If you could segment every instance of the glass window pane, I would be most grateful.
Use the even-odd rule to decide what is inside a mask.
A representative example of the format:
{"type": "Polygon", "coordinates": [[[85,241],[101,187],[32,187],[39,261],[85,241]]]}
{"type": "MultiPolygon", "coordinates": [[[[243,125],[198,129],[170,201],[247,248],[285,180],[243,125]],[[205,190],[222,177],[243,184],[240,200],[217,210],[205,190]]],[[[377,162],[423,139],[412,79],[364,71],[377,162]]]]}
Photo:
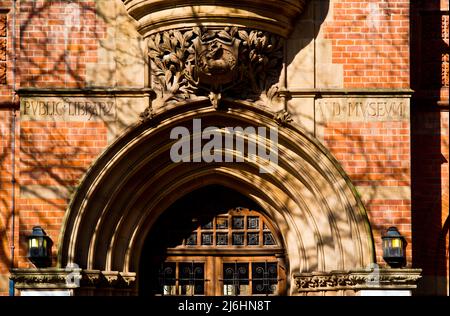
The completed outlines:
{"type": "Polygon", "coordinates": [[[259,245],[259,233],[247,233],[247,244],[250,245],[259,245]]]}
{"type": "Polygon", "coordinates": [[[233,216],[232,219],[232,228],[235,229],[244,229],[244,216],[233,216]]]}
{"type": "Polygon", "coordinates": [[[227,229],[228,227],[228,218],[224,217],[217,217],[216,222],[216,228],[219,229],[227,229]]]}
{"type": "Polygon", "coordinates": [[[204,263],[194,263],[179,263],[179,282],[180,286],[179,289],[180,295],[199,295],[204,294],[204,263]]]}
{"type": "Polygon", "coordinates": [[[223,295],[228,296],[232,296],[237,295],[235,289],[237,288],[232,284],[224,284],[224,288],[223,295]]]}
{"type": "Polygon", "coordinates": [[[224,287],[224,295],[249,295],[249,268],[248,270],[249,264],[247,263],[223,263],[224,287]]]}
{"type": "Polygon", "coordinates": [[[235,245],[244,245],[244,233],[233,233],[232,236],[232,244],[235,245]]]}
{"type": "Polygon", "coordinates": [[[192,233],[188,239],[187,237],[186,244],[186,245],[193,246],[197,245],[197,233],[192,233]]]}
{"type": "Polygon", "coordinates": [[[226,284],[230,284],[230,280],[233,280],[234,276],[235,270],[234,264],[225,264],[223,265],[224,283],[226,284]]]}
{"type": "Polygon", "coordinates": [[[213,234],[211,233],[202,233],[202,245],[213,245],[213,234]]]}
{"type": "Polygon", "coordinates": [[[208,222],[203,225],[202,224],[202,229],[211,229],[213,228],[213,224],[212,220],[208,222]]]}
{"type": "Polygon", "coordinates": [[[194,287],[193,285],[189,285],[185,284],[187,285],[180,285],[179,287],[179,291],[180,295],[185,295],[190,296],[194,295],[194,287]]]}
{"type": "Polygon", "coordinates": [[[228,233],[216,233],[216,244],[219,245],[228,245],[228,233]]]}
{"type": "Polygon", "coordinates": [[[248,216],[247,219],[247,229],[259,229],[259,217],[257,216],[248,216]]]}
{"type": "Polygon", "coordinates": [[[276,243],[274,238],[271,232],[264,232],[263,235],[264,241],[264,245],[275,245],[276,243]]]}
{"type": "Polygon", "coordinates": [[[163,288],[163,293],[161,294],[166,295],[176,295],[176,286],[174,285],[164,285],[163,288]]]}
{"type": "Polygon", "coordinates": [[[184,284],[189,283],[189,281],[193,272],[192,265],[192,263],[180,263],[179,266],[179,278],[180,284],[184,284]]]}
{"type": "Polygon", "coordinates": [[[176,272],[176,263],[164,263],[161,267],[159,271],[159,282],[160,288],[159,292],[164,295],[176,295],[176,286],[175,288],[176,278],[175,274],[176,272]]]}
{"type": "Polygon", "coordinates": [[[259,262],[255,262],[257,263],[252,263],[252,294],[274,294],[276,293],[278,281],[277,276],[277,263],[259,262]]]}

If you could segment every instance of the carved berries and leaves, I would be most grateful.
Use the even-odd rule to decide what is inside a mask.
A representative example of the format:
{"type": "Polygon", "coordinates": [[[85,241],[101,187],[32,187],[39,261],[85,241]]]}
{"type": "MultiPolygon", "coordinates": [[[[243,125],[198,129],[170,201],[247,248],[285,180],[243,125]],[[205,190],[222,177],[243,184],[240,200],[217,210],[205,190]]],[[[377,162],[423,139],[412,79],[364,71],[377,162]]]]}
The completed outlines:
{"type": "Polygon", "coordinates": [[[152,71],[154,88],[158,93],[156,101],[164,104],[169,101],[178,101],[189,98],[197,91],[197,84],[192,78],[195,55],[192,45],[192,38],[195,32],[191,30],[182,33],[179,31],[168,31],[151,36],[148,40],[149,56],[154,64],[152,71]]]}
{"type": "Polygon", "coordinates": [[[283,61],[283,49],[284,43],[281,37],[267,32],[233,27],[228,27],[221,29],[210,29],[195,27],[190,29],[165,31],[153,35],[148,39],[149,55],[152,65],[153,88],[157,91],[157,96],[153,103],[153,107],[157,108],[171,102],[176,102],[203,96],[209,97],[213,105],[218,108],[221,99],[225,97],[255,102],[259,105],[270,107],[278,98],[278,83],[283,61]]]}

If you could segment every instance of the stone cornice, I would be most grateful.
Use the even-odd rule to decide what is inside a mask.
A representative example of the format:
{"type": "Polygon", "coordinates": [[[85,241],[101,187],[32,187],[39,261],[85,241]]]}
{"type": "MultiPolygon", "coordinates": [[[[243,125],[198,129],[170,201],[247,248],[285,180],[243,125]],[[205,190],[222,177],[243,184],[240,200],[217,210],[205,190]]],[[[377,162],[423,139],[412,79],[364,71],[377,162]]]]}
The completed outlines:
{"type": "MultiPolygon", "coordinates": [[[[23,97],[44,96],[91,96],[95,97],[110,96],[131,96],[142,97],[144,96],[155,97],[155,91],[151,88],[83,88],[79,89],[49,88],[22,88],[18,90],[18,95],[23,97]]],[[[283,90],[278,92],[280,96],[291,97],[365,97],[369,96],[386,97],[410,97],[415,92],[410,89],[393,89],[385,88],[383,89],[297,89],[283,90]]]]}
{"type": "Polygon", "coordinates": [[[232,26],[247,27],[271,32],[282,36],[287,37],[292,30],[295,18],[303,12],[307,0],[227,0],[223,1],[207,0],[122,0],[128,12],[133,18],[139,22],[138,31],[145,37],[163,31],[188,27],[200,26],[217,27],[232,26]],[[170,19],[166,18],[170,15],[170,19]]]}
{"type": "Polygon", "coordinates": [[[418,280],[421,278],[421,269],[375,269],[370,270],[361,270],[339,271],[323,272],[301,273],[293,276],[298,292],[325,291],[348,290],[379,289],[416,289],[418,280]]]}
{"type": "Polygon", "coordinates": [[[22,88],[18,90],[18,95],[21,97],[47,97],[70,96],[93,97],[111,97],[115,96],[128,97],[149,97],[153,98],[155,95],[153,89],[149,88],[87,88],[75,89],[53,88],[22,88]]]}
{"type": "Polygon", "coordinates": [[[367,88],[355,89],[294,89],[279,91],[280,96],[291,98],[314,97],[314,98],[335,97],[362,97],[360,98],[369,97],[403,97],[410,98],[414,92],[413,90],[409,89],[399,89],[381,88],[373,89],[367,88]]]}

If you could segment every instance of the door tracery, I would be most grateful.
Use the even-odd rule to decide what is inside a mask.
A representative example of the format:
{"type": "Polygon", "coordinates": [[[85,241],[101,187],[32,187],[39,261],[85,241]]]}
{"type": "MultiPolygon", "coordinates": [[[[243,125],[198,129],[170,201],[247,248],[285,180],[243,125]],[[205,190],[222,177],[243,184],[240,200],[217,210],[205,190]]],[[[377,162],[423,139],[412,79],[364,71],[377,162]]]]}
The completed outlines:
{"type": "MultiPolygon", "coordinates": [[[[194,229],[176,246],[167,248],[166,256],[158,268],[158,281],[152,292],[156,295],[276,295],[283,294],[285,290],[285,268],[282,256],[283,250],[270,222],[259,212],[242,208],[235,208],[211,218],[192,218],[194,229]]],[[[169,230],[168,234],[178,235],[178,232],[169,230]]]]}

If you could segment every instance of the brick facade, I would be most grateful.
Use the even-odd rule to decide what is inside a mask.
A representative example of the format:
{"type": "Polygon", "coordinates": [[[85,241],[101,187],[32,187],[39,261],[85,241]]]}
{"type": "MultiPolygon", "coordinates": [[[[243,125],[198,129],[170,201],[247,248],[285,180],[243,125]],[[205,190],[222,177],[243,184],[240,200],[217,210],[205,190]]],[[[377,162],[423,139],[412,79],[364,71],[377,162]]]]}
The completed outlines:
{"type": "Polygon", "coordinates": [[[333,20],[325,23],[325,38],[331,39],[333,47],[332,52],[333,63],[343,65],[344,77],[344,87],[349,88],[409,88],[409,1],[402,0],[388,1],[365,1],[344,0],[332,2],[333,10],[333,20]]]}
{"type": "MultiPolygon", "coordinates": [[[[46,227],[46,231],[54,241],[58,241],[60,231],[63,218],[70,199],[70,193],[77,185],[90,165],[107,145],[106,136],[107,132],[103,122],[34,122],[27,121],[21,122],[20,131],[20,160],[18,177],[21,190],[21,197],[17,200],[19,213],[19,231],[25,233],[31,230],[36,223],[40,223],[46,227]],[[47,188],[47,192],[37,190],[30,192],[24,188],[37,188],[43,187],[47,188]],[[66,188],[68,192],[58,192],[62,188],[66,188]]],[[[31,267],[26,257],[25,247],[21,247],[18,258],[18,267],[31,267]]]]}
{"type": "MultiPolygon", "coordinates": [[[[412,111],[401,118],[330,120],[321,121],[322,134],[316,136],[335,157],[360,192],[366,207],[374,238],[377,263],[383,266],[381,243],[381,234],[390,226],[396,226],[408,241],[407,258],[409,266],[424,268],[424,275],[445,277],[448,285],[448,94],[446,110],[428,115],[426,122],[414,119],[419,112],[412,111]],[[428,226],[421,228],[419,223],[430,221],[434,233],[428,238],[428,226]],[[438,254],[442,262],[437,269],[427,257],[433,258],[438,254]],[[433,128],[427,130],[427,124],[432,124],[433,128]]],[[[96,85],[109,88],[128,87],[128,77],[120,74],[120,58],[105,52],[109,49],[125,54],[124,60],[137,56],[126,57],[126,47],[121,51],[117,42],[126,43],[125,34],[134,39],[139,37],[134,33],[122,31],[119,22],[112,26],[110,18],[99,10],[100,5],[110,2],[117,6],[121,4],[113,0],[67,2],[63,1],[23,0],[17,8],[17,57],[16,90],[23,88],[50,89],[95,88],[95,72],[112,69],[107,80],[96,85]]],[[[16,195],[16,267],[33,267],[26,257],[25,237],[34,225],[42,225],[55,243],[54,254],[56,258],[62,222],[72,194],[89,167],[104,150],[129,125],[127,121],[118,128],[109,123],[77,117],[69,120],[34,120],[22,115],[17,111],[18,121],[16,129],[16,195]]],[[[354,90],[364,91],[366,98],[378,98],[380,90],[401,90],[400,94],[411,87],[410,60],[410,1],[400,0],[378,1],[348,0],[329,0],[329,14],[321,26],[321,34],[331,50],[331,64],[342,69],[342,81],[339,87],[318,87],[325,89],[332,88],[341,91],[342,97],[354,90]]],[[[8,9],[7,14],[0,11],[0,276],[8,274],[10,241],[11,177],[11,141],[10,128],[13,104],[12,85],[12,2],[0,1],[0,8],[8,9]],[[2,23],[9,23],[6,33],[2,23]],[[6,53],[2,53],[2,47],[8,47],[6,53]]],[[[7,289],[0,278],[0,295],[7,295],[7,289]]],[[[147,80],[142,77],[134,86],[140,87],[147,80]]],[[[437,293],[430,290],[423,293],[446,294],[444,289],[437,293]]],[[[293,80],[297,88],[302,82],[293,80]]],[[[127,104],[125,99],[117,104],[127,104]]]]}
{"type": "Polygon", "coordinates": [[[94,1],[79,1],[69,4],[64,1],[23,1],[20,8],[20,25],[21,41],[19,64],[20,83],[21,87],[85,87],[87,64],[97,63],[97,52],[100,40],[104,38],[106,29],[102,17],[96,14],[96,5],[94,1]]]}
{"type": "MultiPolygon", "coordinates": [[[[356,186],[374,188],[373,195],[375,195],[378,187],[390,187],[394,190],[401,187],[409,191],[411,170],[410,161],[410,131],[408,122],[346,122],[344,123],[328,123],[325,129],[324,136],[325,144],[339,161],[356,186]]],[[[380,199],[375,196],[366,196],[365,201],[372,227],[377,253],[377,262],[383,266],[381,242],[381,236],[386,229],[391,226],[396,226],[406,238],[408,243],[411,244],[411,220],[410,216],[411,199],[380,199]]],[[[408,263],[412,260],[410,246],[408,252],[408,263]]]]}

